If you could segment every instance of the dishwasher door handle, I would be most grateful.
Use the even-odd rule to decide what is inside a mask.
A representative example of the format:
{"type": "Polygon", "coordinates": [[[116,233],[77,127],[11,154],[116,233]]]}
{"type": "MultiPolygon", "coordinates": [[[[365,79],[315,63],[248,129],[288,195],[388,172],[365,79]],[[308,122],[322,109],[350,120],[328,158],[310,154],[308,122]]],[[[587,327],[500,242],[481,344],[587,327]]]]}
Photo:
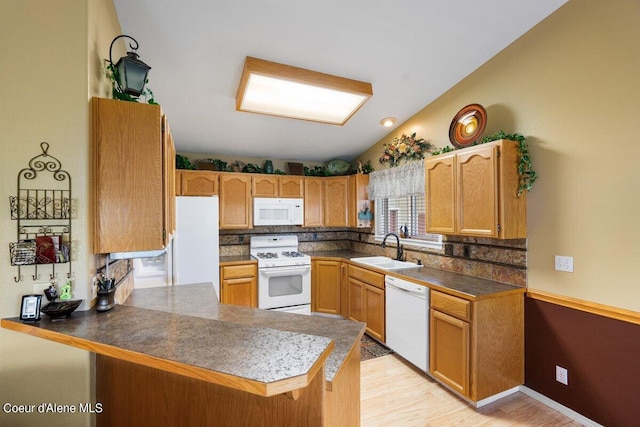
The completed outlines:
{"type": "Polygon", "coordinates": [[[400,290],[405,292],[412,293],[419,295],[425,295],[428,290],[426,287],[413,283],[399,279],[396,279],[392,277],[385,277],[385,286],[400,290]]]}

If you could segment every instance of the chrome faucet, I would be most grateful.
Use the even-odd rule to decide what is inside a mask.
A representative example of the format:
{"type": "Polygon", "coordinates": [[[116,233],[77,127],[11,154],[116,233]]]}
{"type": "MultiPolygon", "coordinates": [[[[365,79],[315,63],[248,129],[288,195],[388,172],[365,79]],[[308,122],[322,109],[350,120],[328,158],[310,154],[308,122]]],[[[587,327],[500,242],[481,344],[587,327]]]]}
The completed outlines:
{"type": "Polygon", "coordinates": [[[384,248],[386,247],[386,241],[389,236],[393,236],[396,238],[397,242],[397,251],[396,260],[401,261],[402,261],[403,253],[403,249],[401,244],[400,243],[400,239],[398,235],[395,233],[391,232],[386,234],[382,242],[381,247],[384,248]]]}

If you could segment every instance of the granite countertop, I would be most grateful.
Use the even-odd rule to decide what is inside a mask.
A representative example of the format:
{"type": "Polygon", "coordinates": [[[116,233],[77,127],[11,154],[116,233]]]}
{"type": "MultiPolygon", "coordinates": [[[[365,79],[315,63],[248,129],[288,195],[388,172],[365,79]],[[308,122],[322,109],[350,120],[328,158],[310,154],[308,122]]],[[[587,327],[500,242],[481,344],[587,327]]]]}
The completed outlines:
{"type": "Polygon", "coordinates": [[[45,316],[37,323],[25,324],[16,318],[2,320],[3,327],[109,356],[157,367],[173,372],[194,372],[199,379],[215,382],[228,375],[250,383],[272,385],[287,383],[299,388],[299,381],[289,382],[297,377],[308,375],[316,369],[321,360],[325,364],[325,379],[330,382],[334,379],[352,347],[358,345],[366,327],[363,323],[316,316],[306,316],[219,304],[214,287],[210,283],[134,290],[124,305],[119,305],[109,312],[99,313],[94,310],[74,313],[62,321],[54,321],[45,316]]]}
{"type": "Polygon", "coordinates": [[[332,340],[335,345],[325,364],[325,377],[327,381],[332,382],[354,344],[359,341],[363,334],[365,329],[364,323],[319,316],[303,316],[294,314],[222,304],[218,303],[213,286],[209,284],[198,284],[134,290],[125,303],[126,306],[148,309],[160,312],[179,313],[195,317],[260,329],[272,329],[278,331],[292,333],[295,339],[296,334],[312,335],[332,340]]]}
{"type": "Polygon", "coordinates": [[[245,263],[257,263],[256,259],[247,254],[248,255],[241,255],[221,256],[219,257],[219,261],[220,265],[226,264],[245,263]]]}
{"type": "MultiPolygon", "coordinates": [[[[419,269],[409,269],[389,271],[374,268],[369,266],[361,265],[362,267],[378,271],[384,274],[393,276],[420,283],[433,289],[451,293],[469,300],[479,300],[514,293],[524,293],[526,288],[518,286],[448,271],[432,268],[425,266],[419,269]]],[[[369,254],[347,250],[334,250],[332,251],[324,251],[306,252],[312,257],[337,258],[350,261],[351,258],[373,256],[369,254]]]]}

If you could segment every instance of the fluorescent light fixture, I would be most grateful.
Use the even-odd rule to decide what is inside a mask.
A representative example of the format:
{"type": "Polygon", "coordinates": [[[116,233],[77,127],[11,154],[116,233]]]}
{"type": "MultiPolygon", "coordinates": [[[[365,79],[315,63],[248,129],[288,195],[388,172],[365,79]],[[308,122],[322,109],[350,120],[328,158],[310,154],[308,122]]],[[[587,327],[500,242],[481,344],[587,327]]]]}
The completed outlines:
{"type": "Polygon", "coordinates": [[[363,82],[304,69],[250,57],[246,57],[245,63],[236,98],[236,110],[340,125],[344,125],[373,94],[371,84],[363,82]]]}

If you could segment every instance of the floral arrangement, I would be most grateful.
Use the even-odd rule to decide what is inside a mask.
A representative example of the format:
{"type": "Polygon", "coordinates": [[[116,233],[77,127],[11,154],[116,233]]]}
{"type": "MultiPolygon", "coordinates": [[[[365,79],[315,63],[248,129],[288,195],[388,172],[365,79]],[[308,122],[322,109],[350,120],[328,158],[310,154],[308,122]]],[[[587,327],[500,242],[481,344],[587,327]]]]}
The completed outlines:
{"type": "Polygon", "coordinates": [[[424,158],[426,152],[430,152],[434,147],[433,145],[422,138],[416,139],[416,133],[414,133],[409,136],[402,134],[400,138],[396,137],[390,144],[384,144],[384,149],[379,161],[382,164],[389,162],[391,168],[397,166],[402,159],[409,160],[418,160],[424,158]]]}

